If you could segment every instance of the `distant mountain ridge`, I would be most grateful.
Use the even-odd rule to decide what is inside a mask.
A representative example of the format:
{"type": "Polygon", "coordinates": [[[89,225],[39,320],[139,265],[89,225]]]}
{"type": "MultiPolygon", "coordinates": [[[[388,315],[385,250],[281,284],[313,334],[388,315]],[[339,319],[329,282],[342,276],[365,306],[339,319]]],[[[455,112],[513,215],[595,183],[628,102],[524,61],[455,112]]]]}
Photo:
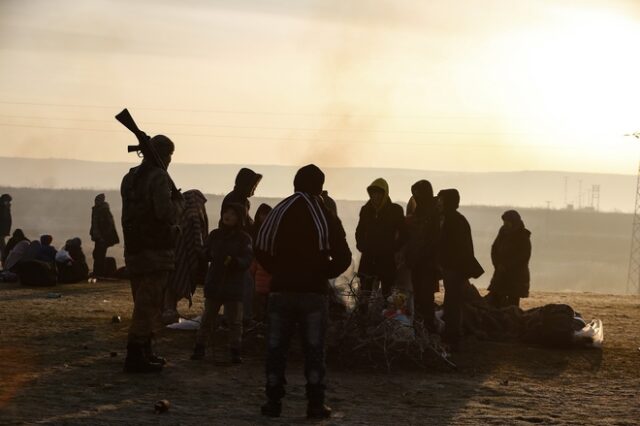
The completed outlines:
{"type": "MultiPolygon", "coordinates": [[[[633,211],[636,177],[632,175],[585,173],[550,171],[488,172],[457,172],[372,168],[325,167],[326,180],[325,187],[335,199],[362,200],[367,197],[366,188],[375,178],[383,177],[389,182],[392,200],[406,203],[410,195],[410,186],[419,179],[429,179],[437,193],[438,189],[455,187],[461,191],[462,204],[499,206],[540,207],[565,208],[565,201],[577,207],[591,207],[591,185],[600,185],[600,209],[608,211],[633,211]],[[581,201],[578,195],[581,186],[582,190],[581,201]]],[[[64,189],[118,189],[123,175],[135,164],[59,159],[0,158],[0,186],[64,189]]],[[[176,164],[171,165],[170,171],[178,187],[185,189],[197,188],[207,193],[224,194],[231,190],[237,172],[241,165],[196,164],[176,164]]],[[[292,182],[297,166],[254,165],[249,167],[265,176],[256,194],[265,197],[284,197],[292,191],[292,182]]]]}

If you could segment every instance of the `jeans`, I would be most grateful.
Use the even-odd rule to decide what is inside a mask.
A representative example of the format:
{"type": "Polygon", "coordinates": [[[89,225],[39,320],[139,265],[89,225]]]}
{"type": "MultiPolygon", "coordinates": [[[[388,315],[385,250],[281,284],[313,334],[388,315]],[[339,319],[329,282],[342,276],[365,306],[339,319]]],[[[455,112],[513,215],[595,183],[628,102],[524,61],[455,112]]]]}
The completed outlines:
{"type": "Polygon", "coordinates": [[[196,342],[198,344],[206,345],[217,323],[220,307],[224,305],[224,313],[229,325],[229,344],[231,349],[240,351],[242,339],[242,324],[243,306],[242,302],[224,302],[207,298],[206,297],[204,311],[201,319],[201,323],[197,333],[196,342]]]}
{"type": "Polygon", "coordinates": [[[328,296],[311,293],[270,293],[268,304],[268,325],[266,371],[266,395],[271,400],[280,400],[285,394],[284,386],[286,382],[285,375],[287,355],[292,337],[297,325],[299,331],[305,358],[305,365],[306,391],[308,402],[315,404],[324,404],[325,378],[326,371],[324,347],[328,316],[328,296]]]}

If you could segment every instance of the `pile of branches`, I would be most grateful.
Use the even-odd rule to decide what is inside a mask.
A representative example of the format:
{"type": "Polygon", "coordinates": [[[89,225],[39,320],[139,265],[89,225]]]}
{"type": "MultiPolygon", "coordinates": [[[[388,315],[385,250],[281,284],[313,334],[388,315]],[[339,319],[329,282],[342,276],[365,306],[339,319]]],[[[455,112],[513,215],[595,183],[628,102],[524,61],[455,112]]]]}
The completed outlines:
{"type": "Polygon", "coordinates": [[[422,368],[435,368],[444,365],[455,369],[455,364],[451,361],[449,352],[442,344],[438,335],[429,333],[421,321],[414,320],[410,326],[393,318],[386,318],[383,314],[386,302],[379,291],[369,292],[359,291],[357,275],[343,289],[335,288],[331,295],[330,308],[330,323],[327,335],[328,345],[328,357],[331,362],[346,367],[363,366],[378,369],[383,368],[390,372],[395,367],[405,367],[416,366],[422,368]]]}

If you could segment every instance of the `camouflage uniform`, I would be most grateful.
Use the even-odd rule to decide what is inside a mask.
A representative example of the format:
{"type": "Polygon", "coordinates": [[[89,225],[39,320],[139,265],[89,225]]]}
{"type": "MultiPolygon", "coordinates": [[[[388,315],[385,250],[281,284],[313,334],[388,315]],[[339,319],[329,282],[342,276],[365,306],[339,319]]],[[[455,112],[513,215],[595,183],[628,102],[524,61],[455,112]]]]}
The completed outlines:
{"type": "Polygon", "coordinates": [[[170,272],[174,269],[175,259],[175,243],[179,230],[177,222],[182,207],[180,194],[172,194],[172,182],[167,172],[147,161],[134,168],[124,177],[121,187],[121,192],[123,203],[122,220],[125,248],[125,262],[131,277],[131,284],[134,303],[134,310],[129,333],[129,343],[145,344],[154,332],[162,326],[161,315],[164,293],[170,272]]]}

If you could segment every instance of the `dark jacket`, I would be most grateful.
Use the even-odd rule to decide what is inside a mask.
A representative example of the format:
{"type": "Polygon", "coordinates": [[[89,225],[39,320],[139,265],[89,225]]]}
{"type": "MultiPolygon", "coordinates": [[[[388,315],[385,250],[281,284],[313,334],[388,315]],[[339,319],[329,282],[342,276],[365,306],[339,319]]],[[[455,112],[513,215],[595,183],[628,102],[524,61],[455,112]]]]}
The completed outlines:
{"type": "Polygon", "coordinates": [[[244,285],[253,259],[252,244],[250,236],[240,229],[230,229],[218,228],[210,233],[207,243],[207,254],[210,264],[205,281],[204,293],[206,298],[210,298],[223,302],[242,302],[244,293],[244,285]],[[228,257],[229,261],[225,262],[228,257]]]}
{"type": "MultiPolygon", "coordinates": [[[[357,249],[362,253],[363,257],[370,257],[374,258],[387,257],[393,257],[396,252],[404,245],[406,236],[405,219],[402,207],[392,202],[388,196],[388,190],[385,183],[378,187],[384,190],[386,195],[386,199],[384,204],[380,210],[377,210],[369,200],[361,209],[359,216],[359,221],[356,230],[356,239],[357,249]]],[[[376,186],[379,179],[371,185],[376,186]]]]}
{"type": "Polygon", "coordinates": [[[246,211],[244,221],[245,231],[250,231],[253,223],[250,213],[251,204],[249,198],[253,196],[255,190],[263,176],[247,168],[241,168],[236,177],[234,189],[226,195],[222,202],[220,216],[222,216],[222,212],[229,203],[239,204],[245,207],[246,211]]]}
{"type": "Polygon", "coordinates": [[[176,241],[179,232],[178,221],[182,207],[181,194],[172,194],[172,182],[167,172],[161,168],[145,161],[140,166],[132,168],[124,178],[121,185],[122,207],[122,223],[125,247],[125,263],[131,273],[143,273],[162,270],[169,271],[174,270],[176,241]]]}
{"type": "Polygon", "coordinates": [[[3,194],[0,198],[0,237],[3,238],[11,234],[12,221],[11,210],[11,197],[7,194],[3,194]]]}
{"type": "Polygon", "coordinates": [[[92,209],[91,226],[90,233],[92,241],[102,243],[109,247],[117,244],[120,242],[115,225],[113,217],[107,202],[101,201],[96,201],[96,203],[92,209]]]}
{"type": "MultiPolygon", "coordinates": [[[[329,287],[329,279],[337,277],[351,265],[352,256],[346,240],[346,235],[340,220],[323,207],[329,233],[329,250],[320,250],[319,236],[310,211],[304,199],[298,199],[287,209],[280,222],[276,237],[274,255],[261,251],[256,251],[256,256],[261,265],[273,276],[271,286],[271,292],[285,292],[327,294],[329,287]]],[[[317,166],[310,165],[299,170],[294,182],[295,190],[316,197],[320,196],[325,176],[317,166]]]]}
{"type": "Polygon", "coordinates": [[[530,274],[528,265],[531,255],[530,231],[523,227],[520,227],[509,230],[503,226],[500,230],[492,246],[491,253],[492,262],[495,269],[489,288],[490,291],[503,296],[528,297],[530,284],[530,274]]]}
{"type": "Polygon", "coordinates": [[[454,271],[460,273],[466,278],[478,278],[485,272],[475,257],[470,225],[464,216],[457,211],[459,203],[459,193],[455,190],[442,190],[437,197],[441,198],[444,208],[441,219],[440,235],[438,247],[438,257],[440,267],[444,270],[454,271]]]}
{"type": "Polygon", "coordinates": [[[322,191],[321,196],[327,209],[335,215],[338,216],[337,205],[335,201],[328,193],[328,191],[322,191]]]}
{"type": "Polygon", "coordinates": [[[408,265],[411,269],[435,270],[437,267],[437,251],[440,229],[440,219],[431,185],[428,181],[422,180],[412,186],[413,198],[415,204],[415,208],[412,214],[407,217],[407,232],[408,236],[405,254],[408,265]]]}

